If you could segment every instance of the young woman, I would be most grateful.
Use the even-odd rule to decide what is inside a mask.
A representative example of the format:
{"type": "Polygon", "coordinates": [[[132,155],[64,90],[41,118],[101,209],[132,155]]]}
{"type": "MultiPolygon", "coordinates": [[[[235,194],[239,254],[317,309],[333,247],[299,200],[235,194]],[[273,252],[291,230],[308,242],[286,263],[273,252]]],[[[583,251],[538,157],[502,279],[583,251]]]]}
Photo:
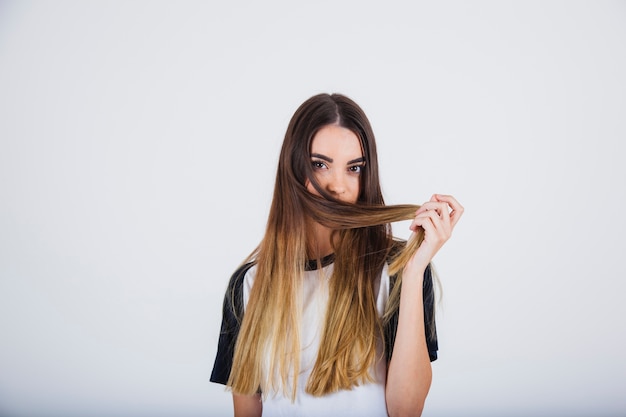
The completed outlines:
{"type": "Polygon", "coordinates": [[[350,99],[341,95],[319,94],[305,101],[297,110],[290,121],[281,150],[274,192],[265,235],[260,244],[232,276],[226,293],[220,338],[211,380],[228,386],[233,396],[235,416],[420,416],[431,382],[431,362],[437,358],[437,339],[434,320],[434,297],[430,261],[448,239],[464,208],[451,196],[436,194],[422,206],[410,205],[385,206],[379,181],[377,155],[373,131],[362,109],[350,99]],[[407,244],[392,237],[390,222],[413,219],[410,227],[413,233],[407,244]]]}

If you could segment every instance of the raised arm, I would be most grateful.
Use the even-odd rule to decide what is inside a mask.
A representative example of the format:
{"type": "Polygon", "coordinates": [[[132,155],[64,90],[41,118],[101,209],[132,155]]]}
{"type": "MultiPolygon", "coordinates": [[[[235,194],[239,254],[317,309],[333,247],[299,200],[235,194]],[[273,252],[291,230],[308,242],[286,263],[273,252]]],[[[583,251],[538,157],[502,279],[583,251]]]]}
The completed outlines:
{"type": "Polygon", "coordinates": [[[234,417],[262,417],[262,402],[259,394],[251,395],[243,395],[233,394],[234,417]]]}
{"type": "Polygon", "coordinates": [[[421,226],[424,230],[424,240],[403,271],[398,323],[395,341],[387,376],[386,393],[387,409],[390,417],[421,416],[424,405],[432,381],[432,373],[425,335],[423,296],[423,279],[426,268],[438,251],[449,238],[453,229],[463,212],[463,208],[452,196],[434,195],[429,202],[423,204],[417,212],[410,228],[415,231],[421,226]]]}

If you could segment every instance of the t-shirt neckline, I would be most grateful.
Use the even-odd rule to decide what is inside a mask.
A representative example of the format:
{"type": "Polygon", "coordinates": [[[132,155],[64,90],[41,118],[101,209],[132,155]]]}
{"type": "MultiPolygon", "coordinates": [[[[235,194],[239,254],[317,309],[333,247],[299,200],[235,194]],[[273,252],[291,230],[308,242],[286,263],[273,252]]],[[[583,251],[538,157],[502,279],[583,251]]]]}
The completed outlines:
{"type": "Polygon", "coordinates": [[[323,268],[333,263],[335,259],[335,255],[336,254],[332,253],[330,254],[325,256],[319,260],[319,265],[317,259],[307,260],[307,262],[305,266],[305,270],[308,271],[312,271],[317,270],[320,264],[321,264],[321,268],[323,268]]]}

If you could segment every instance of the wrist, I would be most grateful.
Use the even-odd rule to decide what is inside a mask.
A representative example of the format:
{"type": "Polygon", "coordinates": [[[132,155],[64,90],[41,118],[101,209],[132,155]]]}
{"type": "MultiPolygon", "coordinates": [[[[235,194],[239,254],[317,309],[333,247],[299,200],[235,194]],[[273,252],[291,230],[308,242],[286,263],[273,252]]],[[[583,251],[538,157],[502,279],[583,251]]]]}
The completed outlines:
{"type": "Polygon", "coordinates": [[[422,282],[427,266],[428,268],[428,263],[420,262],[415,262],[415,260],[410,260],[406,265],[403,271],[403,281],[410,280],[417,281],[422,282]]]}

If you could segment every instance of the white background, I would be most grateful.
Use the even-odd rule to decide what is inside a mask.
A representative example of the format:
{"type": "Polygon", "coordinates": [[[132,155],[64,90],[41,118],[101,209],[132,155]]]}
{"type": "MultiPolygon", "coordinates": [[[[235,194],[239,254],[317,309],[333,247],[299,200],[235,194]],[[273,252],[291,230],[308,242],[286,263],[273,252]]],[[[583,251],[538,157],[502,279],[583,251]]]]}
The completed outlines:
{"type": "MultiPolygon", "coordinates": [[[[231,413],[230,394],[208,380],[216,349],[224,290],[230,274],[259,241],[265,226],[280,144],[289,119],[301,101],[319,92],[341,92],[356,100],[369,116],[378,140],[383,188],[387,203],[423,203],[435,192],[454,194],[467,210],[452,239],[434,259],[444,288],[438,316],[440,351],[424,416],[616,416],[626,414],[625,254],[626,1],[413,2],[319,1],[212,2],[134,1],[0,1],[0,413],[3,417],[220,416],[231,413]]],[[[394,228],[399,236],[409,236],[403,224],[394,228]]]]}

